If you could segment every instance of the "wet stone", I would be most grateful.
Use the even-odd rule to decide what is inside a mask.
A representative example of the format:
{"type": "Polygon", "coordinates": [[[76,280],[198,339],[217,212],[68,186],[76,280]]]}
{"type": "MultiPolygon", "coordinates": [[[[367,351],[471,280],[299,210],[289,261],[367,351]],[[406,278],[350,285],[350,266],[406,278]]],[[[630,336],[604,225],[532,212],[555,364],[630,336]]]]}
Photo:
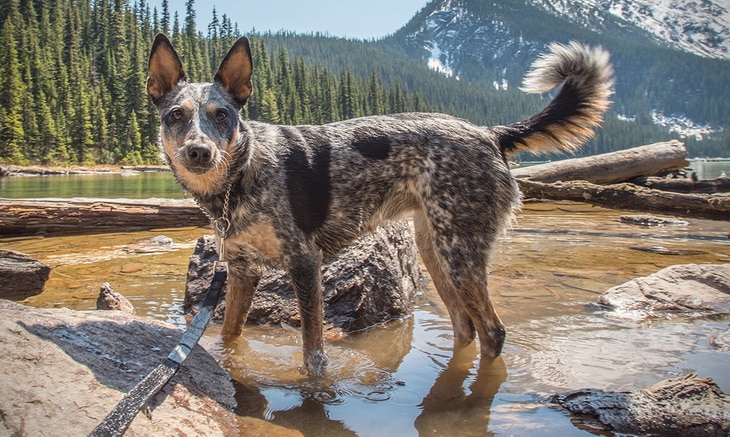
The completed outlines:
{"type": "Polygon", "coordinates": [[[0,298],[18,300],[22,300],[28,297],[40,294],[44,289],[45,284],[50,275],[51,267],[25,254],[10,250],[0,249],[0,298]]]}
{"type": "MultiPolygon", "coordinates": [[[[357,331],[392,320],[407,316],[412,312],[414,295],[421,283],[420,267],[410,225],[404,221],[384,225],[373,233],[363,237],[332,260],[325,262],[322,273],[324,287],[325,319],[330,328],[347,332],[357,331]]],[[[300,321],[296,300],[288,275],[282,270],[269,270],[264,272],[257,288],[247,322],[254,324],[285,324],[299,327],[300,321]]],[[[213,236],[209,235],[200,238],[190,259],[184,305],[185,311],[196,311],[204,297],[212,277],[213,263],[217,258],[213,236]]],[[[216,308],[214,320],[221,321],[225,310],[225,300],[216,308]]]]}
{"type": "Polygon", "coordinates": [[[667,267],[654,274],[641,278],[637,278],[608,290],[599,298],[599,304],[634,318],[642,318],[672,314],[682,314],[694,316],[706,316],[724,314],[730,314],[730,264],[687,264],[667,267]]]}

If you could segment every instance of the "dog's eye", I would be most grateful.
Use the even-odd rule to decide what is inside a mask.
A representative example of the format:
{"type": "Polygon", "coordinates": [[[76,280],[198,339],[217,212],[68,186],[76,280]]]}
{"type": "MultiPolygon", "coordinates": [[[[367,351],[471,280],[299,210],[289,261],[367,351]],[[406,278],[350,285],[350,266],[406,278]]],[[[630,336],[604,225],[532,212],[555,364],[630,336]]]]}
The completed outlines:
{"type": "Polygon", "coordinates": [[[225,121],[228,117],[227,111],[220,109],[216,111],[215,116],[216,120],[220,122],[225,121]]]}
{"type": "Polygon", "coordinates": [[[180,121],[183,117],[183,113],[182,109],[178,108],[174,108],[170,113],[170,119],[176,121],[180,121]]]}

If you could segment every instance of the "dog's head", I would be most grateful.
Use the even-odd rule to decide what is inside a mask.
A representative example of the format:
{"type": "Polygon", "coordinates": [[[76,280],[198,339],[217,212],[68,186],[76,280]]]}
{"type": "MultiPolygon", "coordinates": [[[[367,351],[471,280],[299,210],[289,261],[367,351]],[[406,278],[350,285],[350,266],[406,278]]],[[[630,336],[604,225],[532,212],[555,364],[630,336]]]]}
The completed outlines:
{"type": "Polygon", "coordinates": [[[239,112],[252,92],[251,76],[252,72],[252,58],[248,40],[242,37],[234,44],[220,65],[213,83],[189,83],[180,58],[167,37],[161,34],[156,37],[152,46],[148,69],[147,90],[159,112],[161,123],[161,140],[163,152],[176,176],[189,190],[202,194],[209,194],[219,189],[226,176],[228,167],[236,152],[236,142],[239,126],[239,112]]]}

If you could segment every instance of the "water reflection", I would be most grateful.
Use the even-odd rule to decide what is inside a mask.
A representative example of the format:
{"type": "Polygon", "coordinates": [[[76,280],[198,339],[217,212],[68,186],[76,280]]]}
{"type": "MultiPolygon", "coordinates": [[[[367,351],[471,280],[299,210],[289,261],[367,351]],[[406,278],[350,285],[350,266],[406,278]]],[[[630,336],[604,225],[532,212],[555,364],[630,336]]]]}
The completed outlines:
{"type": "Polygon", "coordinates": [[[420,435],[451,435],[459,429],[459,435],[468,436],[487,436],[491,404],[501,385],[507,379],[507,369],[502,358],[481,361],[474,377],[474,357],[476,353],[476,346],[472,346],[455,350],[447,366],[437,378],[434,385],[421,403],[422,411],[414,424],[420,435]],[[464,385],[470,380],[469,386],[464,385]]]}
{"type": "MultiPolygon", "coordinates": [[[[706,320],[671,319],[641,322],[615,317],[590,305],[607,288],[677,263],[730,263],[730,243],[726,223],[691,219],[688,227],[645,228],[617,221],[621,213],[581,204],[527,203],[510,233],[501,241],[490,276],[490,292],[509,333],[502,358],[491,363],[479,362],[476,345],[453,353],[451,328],[447,313],[433,288],[425,287],[417,297],[414,316],[341,339],[327,339],[326,349],[331,359],[326,385],[313,387],[298,369],[302,365],[300,333],[287,326],[247,326],[243,336],[230,345],[221,344],[219,327],[210,327],[203,339],[204,346],[215,355],[237,383],[238,413],[298,429],[306,435],[330,436],[347,435],[524,435],[532,432],[555,435],[587,435],[588,431],[576,429],[566,415],[543,405],[546,394],[589,387],[611,390],[634,390],[690,372],[712,378],[726,392],[730,392],[730,354],[714,349],[706,339],[728,329],[729,316],[706,320]],[[648,252],[631,248],[658,246],[672,249],[665,253],[648,252]]],[[[93,309],[100,284],[106,281],[132,301],[139,314],[167,321],[181,328],[188,322],[180,307],[189,257],[197,237],[208,230],[191,228],[138,233],[48,238],[27,238],[0,241],[2,247],[27,253],[54,266],[45,292],[23,303],[44,307],[63,306],[78,309],[93,309]],[[149,252],[138,248],[159,234],[174,240],[170,250],[149,252]]]]}

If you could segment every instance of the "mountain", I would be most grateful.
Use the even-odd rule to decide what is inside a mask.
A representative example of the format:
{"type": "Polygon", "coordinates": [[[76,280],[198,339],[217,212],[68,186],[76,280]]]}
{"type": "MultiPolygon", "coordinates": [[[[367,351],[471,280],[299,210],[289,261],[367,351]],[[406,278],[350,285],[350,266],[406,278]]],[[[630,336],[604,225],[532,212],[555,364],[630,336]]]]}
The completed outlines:
{"type": "Polygon", "coordinates": [[[616,73],[616,93],[612,110],[617,118],[647,126],[652,124],[675,130],[675,136],[688,133],[693,139],[708,141],[708,136],[724,144],[724,153],[729,154],[726,129],[730,126],[730,14],[724,0],[695,1],[691,0],[506,0],[494,1],[472,0],[434,0],[417,13],[409,23],[384,41],[446,76],[476,85],[490,86],[496,89],[512,89],[518,86],[531,62],[553,41],[564,42],[576,40],[592,45],[601,45],[611,53],[616,73]]]}
{"type": "Polygon", "coordinates": [[[586,0],[582,1],[554,0],[530,0],[533,4],[540,7],[556,16],[568,18],[572,21],[600,32],[609,30],[603,27],[603,23],[614,21],[626,27],[635,26],[648,32],[660,44],[709,58],[730,59],[730,4],[725,1],[667,0],[640,1],[630,0],[586,0]]]}

